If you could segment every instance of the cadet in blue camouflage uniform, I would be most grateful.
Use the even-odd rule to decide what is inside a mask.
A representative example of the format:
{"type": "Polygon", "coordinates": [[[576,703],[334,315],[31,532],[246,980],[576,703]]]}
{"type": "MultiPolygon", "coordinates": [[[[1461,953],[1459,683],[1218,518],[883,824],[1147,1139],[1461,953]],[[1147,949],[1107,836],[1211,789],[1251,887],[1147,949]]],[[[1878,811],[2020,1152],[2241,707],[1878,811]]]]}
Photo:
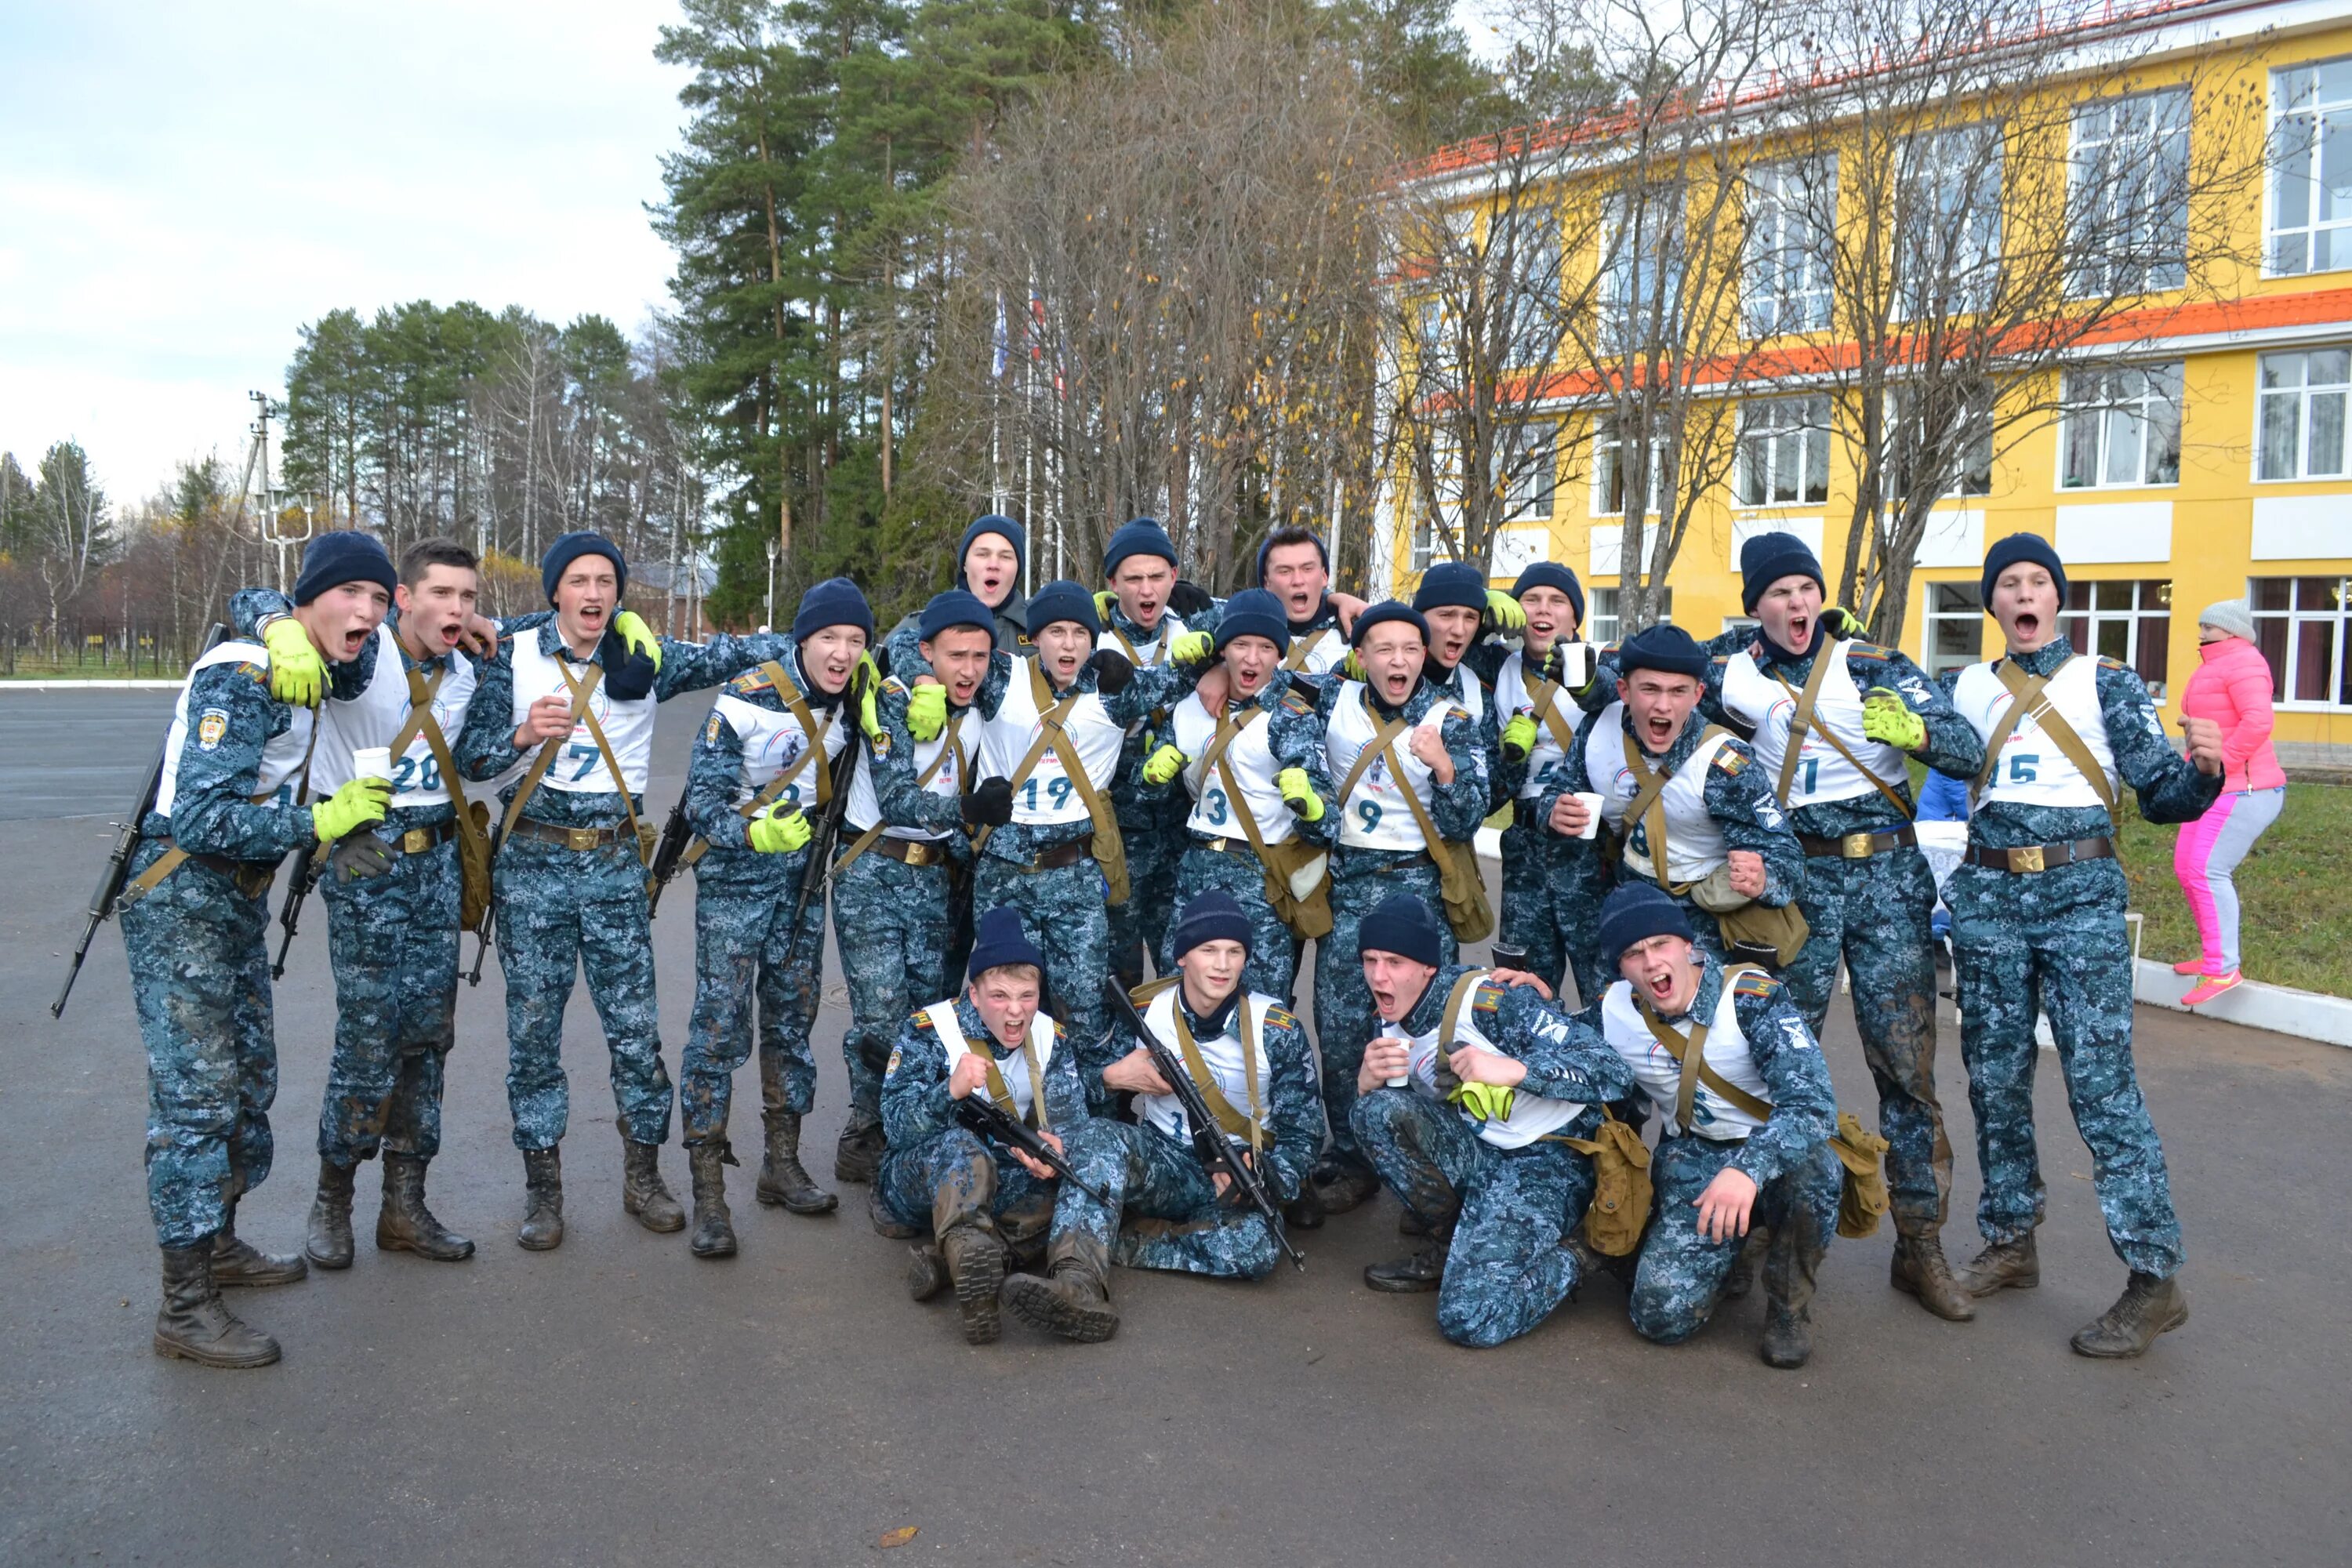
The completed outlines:
{"type": "Polygon", "coordinates": [[[2058,630],[2067,578],[2047,542],[2021,532],[1989,551],[1980,587],[2008,641],[2005,658],[1964,668],[1953,683],[1954,706],[1985,740],[1992,762],[1969,821],[1969,850],[1946,884],[1962,1016],[1962,1045],[1984,1181],[1978,1218],[1988,1245],[1961,1278],[1975,1295],[2039,1284],[2035,1235],[2045,1204],[2032,1122],[2037,1011],[2047,1011],[2078,1131],[2093,1154],[2093,1176],[2112,1246],[2131,1272],[2118,1302],[2073,1338],[2076,1352],[2096,1357],[2133,1357],[2187,1318],[2180,1233],[2162,1151],[2137,1080],[2131,1053],[2133,981],[2125,877],[2113,854],[2117,782],[2134,788],[2142,817],[2152,823],[2189,822],[2211,805],[2223,782],[2220,731],[2210,721],[2184,720],[2191,762],[2171,750],[2144,682],[2123,664],[2078,655],[2058,630]],[[2013,697],[2005,679],[2019,679],[2035,699],[2028,716],[2012,724],[2013,697]]]}
{"type": "MultiPolygon", "coordinates": [[[[1118,1321],[1108,1301],[1090,1289],[1104,1262],[1225,1278],[1261,1279],[1273,1270],[1281,1252],[1265,1219],[1230,1190],[1230,1177],[1211,1174],[1194,1151],[1185,1114],[1129,1025],[1114,1028],[1114,1058],[1102,1071],[1105,1089],[1135,1096],[1136,1121],[1095,1121],[1095,1136],[1072,1168],[1109,1199],[1107,1205],[1066,1183],[1056,1203],[1057,1251],[1087,1266],[1008,1279],[1003,1299],[1018,1316],[1046,1331],[1081,1341],[1106,1339],[1118,1321]]],[[[1198,896],[1171,931],[1176,976],[1139,992],[1133,1000],[1163,1045],[1188,1065],[1199,1060],[1192,1078],[1239,1158],[1257,1170],[1277,1205],[1298,1193],[1321,1140],[1322,1121],[1304,1029],[1275,996],[1243,987],[1254,932],[1237,902],[1219,890],[1198,896]]]]}
{"type": "Polygon", "coordinates": [[[1387,1185],[1426,1225],[1430,1239],[1416,1255],[1366,1268],[1366,1285],[1389,1293],[1436,1290],[1439,1330],[1455,1344],[1488,1349],[1530,1331],[1572,1294],[1580,1280],[1580,1255],[1562,1239],[1580,1224],[1595,1191],[1592,1161],[1564,1140],[1591,1138],[1600,1123],[1599,1105],[1631,1091],[1633,1077],[1602,1041],[1549,1005],[1528,975],[1444,963],[1443,925],[1427,902],[1411,894],[1394,894],[1360,922],[1359,940],[1367,984],[1384,1027],[1364,1052],[1352,1116],[1358,1141],[1387,1185]]]}
{"type": "MultiPolygon", "coordinates": [[[[280,858],[308,843],[330,844],[384,816],[391,781],[358,778],[311,806],[296,804],[313,747],[315,715],[269,695],[269,653],[258,643],[231,640],[210,650],[193,668],[175,708],[153,805],[143,820],[120,906],[132,993],[148,1060],[147,1188],[163,1260],[163,1298],[152,1341],[156,1352],[220,1368],[260,1367],[279,1359],[278,1342],[226,1310],[220,1287],[287,1284],[306,1276],[302,1258],[267,1256],[236,1237],[236,1203],[268,1178],[274,1151],[268,1112],[277,1087],[277,1061],[266,937],[268,889],[280,858]]],[[[319,656],[348,660],[376,633],[396,581],[390,561],[371,536],[339,531],[310,545],[297,585],[295,616],[319,656]]]]}
{"type": "Polygon", "coordinates": [[[743,672],[728,681],[694,746],[686,787],[687,813],[706,851],[696,861],[697,990],[680,1069],[679,1107],[694,1194],[692,1253],[702,1258],[732,1257],[738,1247],[724,1194],[724,1166],[734,1162],[727,1133],[734,1073],[752,1053],[755,1006],[762,1099],[763,1159],[756,1191],[759,1201],[808,1215],[831,1212],[838,1200],[815,1185],[799,1158],[800,1121],[813,1107],[817,1072],[810,1037],[820,1002],[825,910],[822,892],[801,904],[798,894],[809,868],[810,812],[830,805],[833,762],[853,741],[850,711],[874,623],[865,595],[845,577],[818,583],[804,595],[777,664],[743,672]]]}
{"type": "MultiPolygon", "coordinates": [[[[542,563],[543,586],[557,612],[551,620],[513,628],[486,666],[456,754],[467,779],[487,782],[529,767],[551,742],[557,755],[499,848],[493,880],[498,944],[506,989],[509,1045],[509,1097],[526,1171],[527,1205],[518,1244],[540,1251],[560,1244],[563,1231],[559,1144],[568,1124],[568,1084],[561,1062],[562,1019],[576,974],[583,969],[606,1037],[625,1156],[624,1209],[657,1232],[683,1229],[686,1215],[661,1179],[656,1154],[670,1128],[671,1082],[661,1060],[644,858],[633,829],[647,779],[656,706],[685,691],[707,689],[787,651],[785,638],[718,637],[703,646],[665,638],[632,644],[626,616],[617,614],[627,571],[618,547],[596,533],[570,532],[552,543],[542,563]],[[582,713],[574,713],[566,682],[579,684],[623,770],[615,781],[582,713]]],[[[510,805],[520,777],[500,791],[510,805]]]]}
{"type": "Polygon", "coordinates": [[[961,825],[961,796],[977,757],[978,720],[970,708],[991,663],[993,617],[976,596],[957,588],[934,596],[920,614],[919,647],[938,680],[912,690],[895,675],[885,680],[874,705],[875,719],[843,825],[855,833],[834,869],[835,933],[849,993],[852,1020],[843,1046],[851,1085],[850,1110],[836,1152],[835,1179],[871,1183],[886,1145],[880,1114],[882,1071],[897,1032],[908,1016],[926,1000],[949,994],[945,970],[952,937],[951,879],[969,876],[970,841],[961,825]],[[912,728],[925,707],[937,710],[925,723],[934,738],[919,742],[912,728]]]}
{"type": "Polygon", "coordinates": [[[1843,1169],[1825,1142],[1837,1128],[1834,1093],[1817,1044],[1783,985],[1752,968],[1729,978],[1716,955],[1696,945],[1688,912],[1649,883],[1632,883],[1612,891],[1601,916],[1601,943],[1617,963],[1622,978],[1578,1016],[1618,1054],[1662,1119],[1663,1134],[1652,1158],[1654,1207],[1637,1258],[1630,1306],[1634,1329],[1652,1342],[1679,1344],[1705,1326],[1722,1295],[1750,1225],[1770,1229],[1764,1269],[1768,1305],[1760,1357],[1777,1369],[1799,1368],[1811,1355],[1811,1305],[1820,1264],[1837,1223],[1843,1169]],[[1694,1070],[1685,1110],[1684,1068],[1674,1051],[1687,1053],[1696,1040],[1706,1068],[1694,1070]],[[1669,1051],[1660,1029],[1680,1042],[1669,1051]]]}
{"type": "Polygon", "coordinates": [[[1429,650],[1423,679],[1444,697],[1468,711],[1475,721],[1490,788],[1489,811],[1509,800],[1499,749],[1499,721],[1492,684],[1509,651],[1488,635],[1524,632],[1526,617],[1511,595],[1489,587],[1482,568],[1469,563],[1445,562],[1431,565],[1417,588],[1412,605],[1430,627],[1429,650]]]}
{"type": "MultiPolygon", "coordinates": [[[[1323,1207],[1335,1214],[1355,1207],[1378,1190],[1379,1178],[1359,1150],[1349,1117],[1363,1051],[1378,1023],[1357,944],[1359,922],[1391,894],[1409,891],[1436,907],[1442,897],[1440,873],[1387,760],[1371,763],[1349,789],[1349,773],[1377,729],[1401,719],[1406,727],[1388,753],[1412,773],[1441,840],[1469,843],[1488,810],[1489,784],[1477,721],[1423,679],[1430,628],[1417,612],[1390,600],[1369,607],[1354,622],[1352,650],[1368,680],[1328,681],[1318,707],[1334,810],[1299,828],[1312,841],[1332,845],[1329,889],[1334,930],[1318,942],[1315,1013],[1324,1101],[1334,1146],[1312,1176],[1323,1207]]],[[[1444,958],[1452,963],[1454,940],[1449,929],[1443,934],[1444,958]]]]}
{"type": "Polygon", "coordinates": [[[1052,1226],[1057,1259],[1095,1269],[1097,1292],[1107,1301],[1106,1263],[1087,1239],[1065,1237],[1055,1216],[1058,1186],[1049,1168],[969,1130],[957,1120],[956,1100],[983,1094],[1007,1115],[1025,1122],[1074,1165],[1089,1158],[1097,1124],[1089,1118],[1076,1053],[1064,1027],[1040,1010],[1044,958],[1013,910],[994,908],[977,919],[967,987],[961,997],[929,1006],[906,1022],[889,1059],[882,1102],[888,1145],[871,1194],[877,1230],[902,1237],[920,1236],[927,1226],[935,1241],[915,1247],[908,1283],[915,1300],[927,1301],[952,1285],[966,1342],[979,1345],[997,1339],[1009,1245],[1027,1244],[1052,1226]]]}

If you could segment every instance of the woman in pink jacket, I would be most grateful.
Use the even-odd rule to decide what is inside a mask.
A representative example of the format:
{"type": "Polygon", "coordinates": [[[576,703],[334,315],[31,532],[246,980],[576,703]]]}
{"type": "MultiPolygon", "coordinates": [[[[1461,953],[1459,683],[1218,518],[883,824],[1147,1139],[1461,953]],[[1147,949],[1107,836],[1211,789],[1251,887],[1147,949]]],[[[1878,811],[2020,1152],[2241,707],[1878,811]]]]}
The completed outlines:
{"type": "Polygon", "coordinates": [[[2226,773],[2223,792],[2200,818],[2179,829],[2175,870],[2201,935],[2202,956],[2175,964],[2176,973],[2200,975],[2200,984],[2180,1000],[2190,1007],[2208,1002],[2241,984],[2240,908],[2231,873],[2283,810],[2285,779],[2273,748],[2273,675],[2257,647],[2246,600],[2235,599],[2214,603],[2198,616],[2201,667],[2190,676],[2181,696],[2182,715],[2213,720],[2222,731],[2226,773]]]}

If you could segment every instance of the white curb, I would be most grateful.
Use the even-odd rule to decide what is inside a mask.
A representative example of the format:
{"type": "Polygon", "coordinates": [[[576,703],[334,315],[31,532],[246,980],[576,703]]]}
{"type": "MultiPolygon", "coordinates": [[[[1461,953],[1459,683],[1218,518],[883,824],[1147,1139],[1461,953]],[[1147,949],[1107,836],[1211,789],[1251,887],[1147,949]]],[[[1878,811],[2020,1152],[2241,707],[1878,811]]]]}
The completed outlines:
{"type": "Polygon", "coordinates": [[[2352,1047],[2352,1000],[2250,980],[2194,1010],[2181,1008],[2178,1000],[2197,984],[2197,977],[2175,975],[2168,964],[2142,959],[2137,965],[2135,993],[2137,1002],[2175,1011],[2192,1011],[2199,1017],[2278,1032],[2320,1043],[2352,1047]]]}
{"type": "Polygon", "coordinates": [[[0,693],[14,691],[47,692],[91,689],[178,690],[184,683],[182,679],[0,679],[0,693]]]}

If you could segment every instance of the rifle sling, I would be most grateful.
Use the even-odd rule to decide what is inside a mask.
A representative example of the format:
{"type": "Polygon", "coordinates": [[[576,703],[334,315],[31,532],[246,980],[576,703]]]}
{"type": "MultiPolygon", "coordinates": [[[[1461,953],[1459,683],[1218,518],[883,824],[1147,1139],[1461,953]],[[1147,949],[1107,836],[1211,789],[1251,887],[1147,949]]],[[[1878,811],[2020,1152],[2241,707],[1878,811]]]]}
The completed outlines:
{"type": "MultiPolygon", "coordinates": [[[[1049,746],[1055,746],[1059,723],[1084,694],[1074,689],[1069,695],[1047,707],[1052,693],[1041,668],[1033,659],[1030,668],[1034,705],[1040,710],[1038,735],[1009,779],[1009,794],[1016,794],[1026,784],[1049,746]]],[[[984,825],[973,839],[973,850],[976,857],[994,830],[992,825],[984,825]]],[[[1064,757],[1065,771],[1074,773],[1074,785],[1084,777],[1083,770],[1072,770],[1064,757]]],[[[1094,805],[1090,784],[1083,786],[1088,793],[1082,795],[1091,813],[1094,805]]],[[[1056,756],[1063,756],[1057,746],[1056,756]]]]}
{"type": "MultiPolygon", "coordinates": [[[[768,808],[824,751],[827,727],[819,725],[803,695],[790,679],[779,661],[768,660],[759,665],[812,744],[738,808],[738,815],[748,822],[768,808]]],[[[698,835],[681,854],[678,866],[682,868],[695,867],[709,847],[708,842],[698,835]]],[[[820,813],[830,802],[832,795],[830,769],[819,768],[815,801],[820,813]]],[[[834,724],[846,721],[842,716],[849,700],[846,690],[842,703],[828,715],[834,724]]]]}
{"type": "Polygon", "coordinates": [[[1183,1067],[1221,1130],[1231,1136],[1245,1137],[1253,1152],[1264,1148],[1263,1110],[1248,996],[1245,991],[1237,1000],[1237,1025],[1250,1110],[1246,1116],[1236,1110],[1223,1093],[1184,1019],[1181,995],[1171,999],[1171,1018],[1183,1067]]]}

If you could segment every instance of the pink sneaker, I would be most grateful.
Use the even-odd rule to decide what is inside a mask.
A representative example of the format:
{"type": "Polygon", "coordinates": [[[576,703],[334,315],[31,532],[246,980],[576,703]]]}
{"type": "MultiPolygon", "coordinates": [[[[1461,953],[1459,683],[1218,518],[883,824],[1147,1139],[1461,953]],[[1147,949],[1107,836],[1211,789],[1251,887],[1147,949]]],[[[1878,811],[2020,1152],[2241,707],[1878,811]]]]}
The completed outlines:
{"type": "Polygon", "coordinates": [[[2201,975],[2206,973],[2206,960],[2201,956],[2179,962],[2172,965],[2172,972],[2178,976],[2201,975]]]}
{"type": "Polygon", "coordinates": [[[2224,974],[2208,977],[2205,981],[2180,999],[2180,1005],[2190,1008],[2211,1001],[2243,983],[2242,972],[2233,970],[2224,974]]]}

